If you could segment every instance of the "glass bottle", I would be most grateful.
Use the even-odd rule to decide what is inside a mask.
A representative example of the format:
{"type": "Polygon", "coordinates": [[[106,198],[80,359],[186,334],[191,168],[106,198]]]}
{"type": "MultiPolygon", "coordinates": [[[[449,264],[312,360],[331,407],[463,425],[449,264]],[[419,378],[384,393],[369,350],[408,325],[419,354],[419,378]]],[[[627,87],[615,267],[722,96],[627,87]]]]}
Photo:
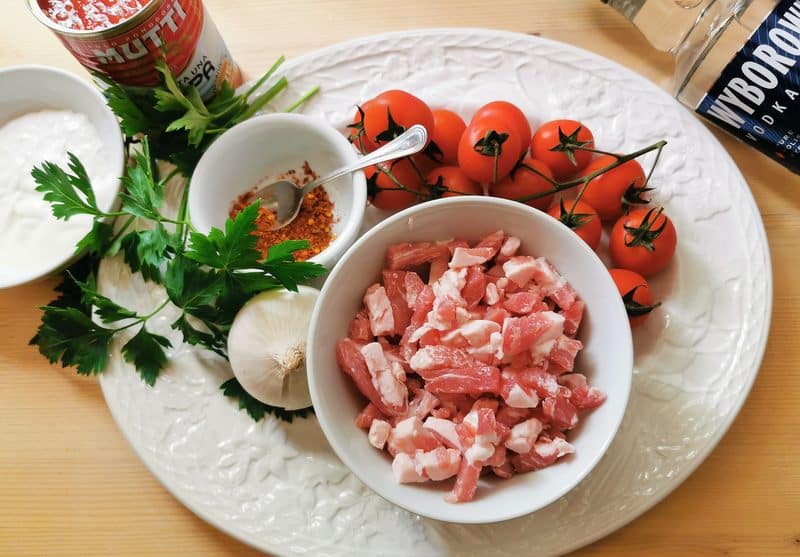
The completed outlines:
{"type": "Polygon", "coordinates": [[[674,94],[680,102],[791,169],[800,175],[800,0],[603,0],[633,22],[656,48],[674,54],[676,61],[674,94]]]}

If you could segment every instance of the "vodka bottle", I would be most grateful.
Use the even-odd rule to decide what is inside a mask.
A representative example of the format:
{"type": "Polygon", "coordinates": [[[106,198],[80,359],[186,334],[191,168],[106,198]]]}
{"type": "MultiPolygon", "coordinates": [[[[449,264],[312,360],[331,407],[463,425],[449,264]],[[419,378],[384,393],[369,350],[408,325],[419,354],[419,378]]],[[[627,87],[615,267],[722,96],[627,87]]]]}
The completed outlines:
{"type": "Polygon", "coordinates": [[[673,54],[676,59],[674,94],[680,102],[800,175],[800,0],[603,0],[633,22],[656,48],[673,54]]]}

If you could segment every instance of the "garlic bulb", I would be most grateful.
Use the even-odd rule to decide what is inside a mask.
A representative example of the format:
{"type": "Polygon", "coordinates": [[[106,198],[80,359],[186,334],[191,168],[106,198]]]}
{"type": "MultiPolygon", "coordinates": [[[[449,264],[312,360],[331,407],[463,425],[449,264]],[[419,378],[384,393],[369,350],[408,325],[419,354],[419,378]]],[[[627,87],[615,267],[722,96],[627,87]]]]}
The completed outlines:
{"type": "Polygon", "coordinates": [[[279,290],[262,292],[247,302],[235,317],[228,337],[228,355],[234,374],[245,390],[255,398],[267,404],[291,410],[309,407],[311,403],[305,368],[305,353],[307,333],[312,312],[319,293],[317,289],[301,285],[298,292],[279,290]]]}

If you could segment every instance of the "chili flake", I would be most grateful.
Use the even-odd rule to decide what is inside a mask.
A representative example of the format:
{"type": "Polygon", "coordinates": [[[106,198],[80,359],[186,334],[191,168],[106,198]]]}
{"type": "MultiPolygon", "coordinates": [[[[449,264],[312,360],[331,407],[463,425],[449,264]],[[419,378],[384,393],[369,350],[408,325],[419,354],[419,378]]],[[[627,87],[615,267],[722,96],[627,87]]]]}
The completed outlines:
{"type": "MultiPolygon", "coordinates": [[[[304,199],[297,217],[289,224],[277,230],[270,230],[277,216],[267,208],[260,207],[256,223],[257,227],[254,233],[258,238],[257,248],[266,256],[270,246],[288,240],[308,239],[311,248],[295,252],[295,260],[304,261],[318,254],[330,244],[334,237],[332,229],[334,223],[333,206],[325,189],[321,186],[311,191],[304,199]]],[[[285,179],[301,186],[318,177],[306,162],[300,171],[293,169],[274,179],[285,179]]],[[[230,211],[231,218],[235,218],[237,214],[255,200],[255,188],[237,197],[230,211]]]]}

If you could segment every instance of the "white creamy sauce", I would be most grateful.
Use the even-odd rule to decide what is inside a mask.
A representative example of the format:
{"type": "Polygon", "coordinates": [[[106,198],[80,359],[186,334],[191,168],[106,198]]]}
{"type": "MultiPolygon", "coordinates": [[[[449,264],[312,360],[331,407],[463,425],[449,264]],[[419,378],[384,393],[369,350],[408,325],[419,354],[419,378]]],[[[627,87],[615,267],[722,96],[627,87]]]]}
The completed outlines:
{"type": "Polygon", "coordinates": [[[97,131],[86,115],[69,111],[44,110],[25,114],[0,126],[0,279],[12,276],[40,274],[67,257],[74,251],[75,244],[91,229],[91,218],[80,214],[67,221],[58,220],[52,215],[49,203],[43,200],[43,194],[35,190],[36,184],[31,175],[31,170],[46,160],[66,168],[68,151],[74,153],[86,167],[99,207],[104,209],[110,203],[118,178],[97,131]]]}

